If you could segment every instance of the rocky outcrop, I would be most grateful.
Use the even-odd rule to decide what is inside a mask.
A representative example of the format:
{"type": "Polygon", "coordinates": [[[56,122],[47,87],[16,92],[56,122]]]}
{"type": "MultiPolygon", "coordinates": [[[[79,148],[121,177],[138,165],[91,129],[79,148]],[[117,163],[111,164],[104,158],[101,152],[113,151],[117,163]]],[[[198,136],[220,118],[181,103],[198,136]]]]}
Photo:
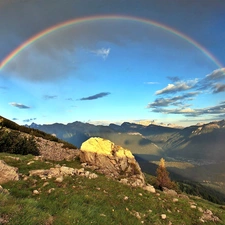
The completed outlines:
{"type": "Polygon", "coordinates": [[[80,158],[81,162],[85,163],[89,166],[92,166],[100,172],[108,176],[121,179],[123,183],[131,184],[133,186],[141,186],[141,187],[145,186],[145,181],[144,176],[141,170],[139,165],[136,161],[130,150],[121,147],[108,140],[100,138],[95,137],[87,140],[81,145],[80,154],[80,158]]]}
{"type": "Polygon", "coordinates": [[[19,180],[18,168],[7,165],[3,160],[0,160],[0,184],[6,183],[6,182],[10,181],[14,181],[19,180]]]}

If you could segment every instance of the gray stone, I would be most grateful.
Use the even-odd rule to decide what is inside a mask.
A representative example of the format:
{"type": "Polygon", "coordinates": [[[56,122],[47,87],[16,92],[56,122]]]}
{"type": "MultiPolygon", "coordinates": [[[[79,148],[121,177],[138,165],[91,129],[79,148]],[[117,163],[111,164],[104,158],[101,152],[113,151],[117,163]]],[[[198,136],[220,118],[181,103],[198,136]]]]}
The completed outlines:
{"type": "Polygon", "coordinates": [[[15,181],[19,180],[18,168],[7,165],[3,160],[0,160],[0,184],[7,183],[5,182],[11,181],[15,181]]]}

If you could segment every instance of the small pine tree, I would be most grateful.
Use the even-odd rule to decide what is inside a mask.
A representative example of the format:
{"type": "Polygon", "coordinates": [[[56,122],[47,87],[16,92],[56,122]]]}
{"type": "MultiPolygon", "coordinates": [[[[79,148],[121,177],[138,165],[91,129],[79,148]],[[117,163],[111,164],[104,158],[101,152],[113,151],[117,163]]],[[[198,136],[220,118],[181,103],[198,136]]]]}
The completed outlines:
{"type": "Polygon", "coordinates": [[[157,186],[161,189],[164,187],[171,188],[173,187],[173,184],[169,177],[169,172],[166,170],[165,161],[162,157],[159,164],[159,166],[156,171],[156,182],[157,186]]]}

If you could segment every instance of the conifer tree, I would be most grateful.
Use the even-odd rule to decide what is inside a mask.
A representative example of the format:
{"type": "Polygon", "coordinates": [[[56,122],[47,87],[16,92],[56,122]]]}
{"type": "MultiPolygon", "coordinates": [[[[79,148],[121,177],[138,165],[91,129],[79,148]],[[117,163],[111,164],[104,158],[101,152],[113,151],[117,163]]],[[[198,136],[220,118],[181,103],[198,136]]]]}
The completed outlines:
{"type": "Polygon", "coordinates": [[[163,187],[172,188],[173,184],[170,179],[169,176],[169,172],[166,170],[165,161],[162,157],[159,164],[159,165],[156,171],[156,177],[157,175],[156,183],[159,188],[162,189],[163,187]]]}

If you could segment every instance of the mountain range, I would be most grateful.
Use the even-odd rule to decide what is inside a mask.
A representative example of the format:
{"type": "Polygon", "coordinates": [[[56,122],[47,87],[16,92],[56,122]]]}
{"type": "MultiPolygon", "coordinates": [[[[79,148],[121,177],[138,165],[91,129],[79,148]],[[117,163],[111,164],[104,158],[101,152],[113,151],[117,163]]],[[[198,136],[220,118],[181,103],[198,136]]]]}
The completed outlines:
{"type": "Polygon", "coordinates": [[[225,120],[222,121],[210,122],[211,123],[192,126],[182,129],[160,126],[151,124],[147,126],[133,123],[125,122],[120,125],[110,124],[109,126],[95,125],[87,123],[77,122],[69,123],[66,125],[58,123],[47,125],[40,125],[33,123],[29,126],[32,128],[38,129],[47,133],[56,135],[57,137],[73,144],[79,148],[83,142],[92,137],[100,137],[108,139],[122,146],[131,150],[135,154],[145,154],[153,156],[180,158],[184,158],[185,160],[202,161],[212,161],[221,162],[225,157],[225,152],[224,148],[225,144],[225,120]]]}
{"type": "Polygon", "coordinates": [[[112,124],[105,126],[79,122],[78,121],[64,125],[65,124],[56,123],[48,125],[40,125],[33,123],[28,127],[37,129],[56,136],[59,138],[71,143],[79,148],[83,142],[92,137],[101,137],[109,140],[121,146],[130,150],[135,156],[143,171],[151,174],[157,163],[161,157],[165,158],[167,162],[167,167],[172,177],[177,180],[187,180],[196,181],[219,191],[225,193],[225,170],[224,166],[225,156],[225,120],[211,122],[206,124],[198,124],[194,126],[190,126],[182,129],[178,128],[167,127],[151,124],[147,126],[134,123],[125,122],[120,125],[112,124]]]}

